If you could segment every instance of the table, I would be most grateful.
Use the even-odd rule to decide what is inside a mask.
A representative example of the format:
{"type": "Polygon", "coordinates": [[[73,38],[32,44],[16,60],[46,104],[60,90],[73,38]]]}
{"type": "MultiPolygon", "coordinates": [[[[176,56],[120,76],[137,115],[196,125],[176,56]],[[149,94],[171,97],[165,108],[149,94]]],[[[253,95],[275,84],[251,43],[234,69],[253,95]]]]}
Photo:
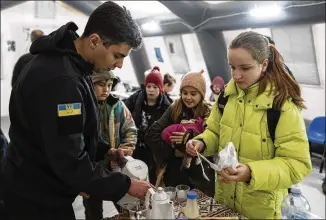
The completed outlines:
{"type": "MultiPolygon", "coordinates": [[[[220,204],[217,203],[215,199],[208,196],[199,190],[198,189],[194,189],[198,194],[197,202],[198,202],[201,217],[238,217],[238,219],[247,219],[247,218],[236,212],[232,209],[224,205],[220,204]]],[[[186,204],[186,202],[179,204],[177,204],[177,208],[181,209],[182,206],[183,208],[186,204]]]]}
{"type": "MultiPolygon", "coordinates": [[[[219,204],[212,198],[208,196],[199,190],[197,189],[193,189],[198,193],[198,197],[197,199],[200,211],[201,218],[202,217],[238,217],[238,219],[247,219],[247,218],[238,213],[224,205],[219,204]]],[[[186,202],[180,203],[176,201],[174,203],[176,213],[180,213],[178,217],[183,214],[180,212],[182,207],[186,206],[186,202]]],[[[108,218],[105,218],[105,220],[121,220],[122,218],[121,214],[108,218]]]]}

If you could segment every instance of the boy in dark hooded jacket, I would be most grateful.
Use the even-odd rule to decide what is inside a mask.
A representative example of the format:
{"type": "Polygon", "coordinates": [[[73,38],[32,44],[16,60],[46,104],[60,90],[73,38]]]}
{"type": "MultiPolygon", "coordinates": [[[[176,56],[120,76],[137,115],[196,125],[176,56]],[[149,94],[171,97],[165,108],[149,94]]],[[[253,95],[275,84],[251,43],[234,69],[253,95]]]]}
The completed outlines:
{"type": "Polygon", "coordinates": [[[138,138],[135,150],[133,156],[135,159],[139,159],[145,162],[149,169],[149,179],[152,184],[156,184],[156,165],[154,157],[152,152],[149,146],[145,142],[145,136],[148,130],[153,123],[161,118],[161,117],[171,104],[168,99],[164,93],[163,86],[163,80],[160,71],[159,67],[154,67],[149,74],[145,77],[145,88],[139,90],[129,97],[125,102],[126,105],[129,109],[132,115],[138,130],[138,138]]]}

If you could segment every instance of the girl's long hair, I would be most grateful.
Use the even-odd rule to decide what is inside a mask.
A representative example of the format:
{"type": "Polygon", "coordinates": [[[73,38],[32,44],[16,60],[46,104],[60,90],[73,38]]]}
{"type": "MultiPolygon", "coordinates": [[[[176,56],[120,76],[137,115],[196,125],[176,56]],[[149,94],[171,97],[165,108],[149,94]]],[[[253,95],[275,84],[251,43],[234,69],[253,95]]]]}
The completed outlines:
{"type": "MultiPolygon", "coordinates": [[[[181,96],[180,98],[174,101],[172,105],[172,115],[171,115],[174,122],[179,121],[181,120],[183,104],[181,96]]],[[[205,116],[210,110],[209,111],[209,107],[210,105],[204,100],[203,100],[193,109],[194,115],[194,119],[205,116]]]]}

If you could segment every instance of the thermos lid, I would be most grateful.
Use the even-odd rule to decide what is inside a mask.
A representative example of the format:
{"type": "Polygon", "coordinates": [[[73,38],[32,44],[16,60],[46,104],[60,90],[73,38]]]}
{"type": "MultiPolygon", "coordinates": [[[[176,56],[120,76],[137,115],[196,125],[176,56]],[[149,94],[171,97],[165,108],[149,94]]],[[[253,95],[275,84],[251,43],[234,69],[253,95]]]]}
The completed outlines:
{"type": "MultiPolygon", "coordinates": [[[[125,169],[127,169],[129,174],[133,176],[128,176],[132,178],[146,179],[148,174],[148,168],[146,164],[142,161],[141,160],[133,159],[128,161],[125,166],[125,169]]],[[[124,174],[126,174],[125,172],[124,174]]]]}

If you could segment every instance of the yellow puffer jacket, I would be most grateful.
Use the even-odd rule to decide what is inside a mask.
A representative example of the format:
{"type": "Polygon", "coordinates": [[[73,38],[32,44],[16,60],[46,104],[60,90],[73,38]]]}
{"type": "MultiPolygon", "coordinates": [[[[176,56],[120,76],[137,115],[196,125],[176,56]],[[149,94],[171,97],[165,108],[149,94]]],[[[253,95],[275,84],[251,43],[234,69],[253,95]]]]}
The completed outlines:
{"type": "Polygon", "coordinates": [[[287,194],[287,189],[293,184],[299,183],[312,169],[304,121],[300,111],[290,99],[285,102],[281,110],[281,115],[275,131],[275,142],[274,145],[269,135],[267,121],[267,109],[272,107],[274,96],[269,94],[269,86],[264,93],[258,95],[258,84],[255,84],[245,91],[238,88],[232,79],[225,89],[225,95],[229,95],[229,99],[224,111],[222,119],[218,108],[215,104],[207,121],[207,127],[205,131],[194,139],[202,139],[206,145],[204,155],[209,156],[221,151],[228,142],[233,142],[237,153],[239,162],[248,165],[251,170],[251,180],[249,184],[243,183],[224,184],[216,182],[215,192],[216,190],[215,198],[218,202],[226,205],[234,209],[240,213],[251,219],[280,219],[281,215],[280,210],[281,203],[287,194]]]}

